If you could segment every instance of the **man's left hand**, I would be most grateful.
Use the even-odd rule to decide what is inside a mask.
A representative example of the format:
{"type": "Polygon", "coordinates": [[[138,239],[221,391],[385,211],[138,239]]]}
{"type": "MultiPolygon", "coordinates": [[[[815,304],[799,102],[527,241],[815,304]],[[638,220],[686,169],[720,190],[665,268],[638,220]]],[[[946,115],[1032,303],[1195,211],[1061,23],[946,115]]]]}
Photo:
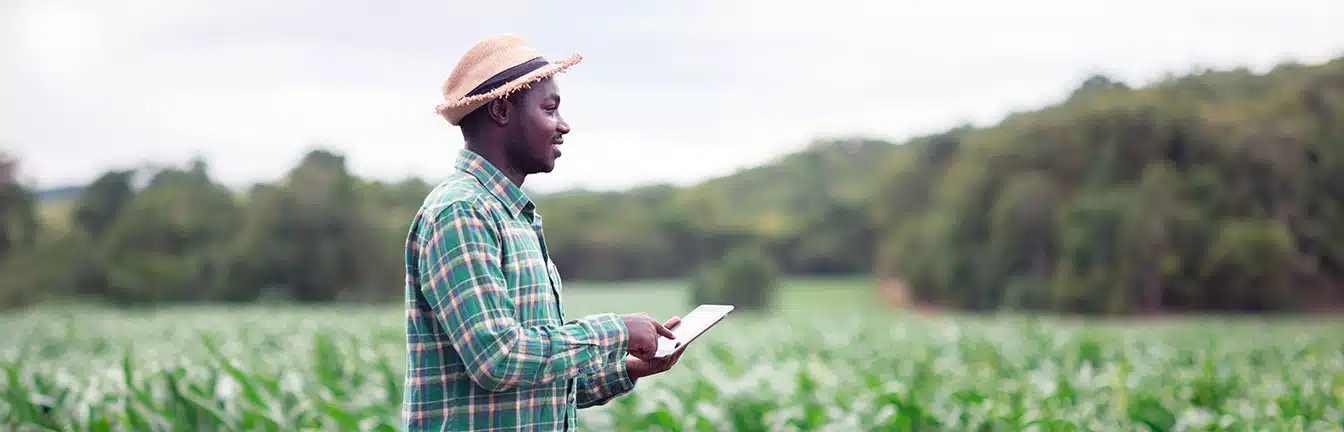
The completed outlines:
{"type": "MultiPolygon", "coordinates": [[[[630,378],[634,380],[664,372],[668,370],[674,366],[685,351],[686,346],[682,346],[674,353],[662,358],[653,358],[645,360],[634,357],[626,357],[627,372],[630,378]]],[[[672,330],[681,323],[680,317],[673,317],[664,323],[665,328],[672,330]]]]}

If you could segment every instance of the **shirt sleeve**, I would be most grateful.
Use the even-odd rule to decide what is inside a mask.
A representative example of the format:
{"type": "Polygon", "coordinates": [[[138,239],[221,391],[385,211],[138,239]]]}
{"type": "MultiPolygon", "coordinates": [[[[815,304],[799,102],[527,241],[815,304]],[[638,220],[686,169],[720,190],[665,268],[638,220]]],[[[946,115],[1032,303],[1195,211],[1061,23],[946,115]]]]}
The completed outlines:
{"type": "Polygon", "coordinates": [[[608,365],[596,374],[591,376],[579,377],[577,384],[577,404],[579,409],[604,405],[613,399],[626,394],[633,390],[636,383],[629,377],[627,369],[626,362],[622,360],[608,365]]]}
{"type": "Polygon", "coordinates": [[[462,201],[451,205],[436,217],[426,219],[421,238],[423,294],[466,366],[467,372],[472,380],[487,390],[500,391],[576,378],[597,373],[605,364],[623,362],[627,349],[628,330],[618,315],[610,313],[593,315],[559,325],[522,326],[515,318],[515,304],[501,270],[500,237],[491,218],[479,209],[462,201]]]}

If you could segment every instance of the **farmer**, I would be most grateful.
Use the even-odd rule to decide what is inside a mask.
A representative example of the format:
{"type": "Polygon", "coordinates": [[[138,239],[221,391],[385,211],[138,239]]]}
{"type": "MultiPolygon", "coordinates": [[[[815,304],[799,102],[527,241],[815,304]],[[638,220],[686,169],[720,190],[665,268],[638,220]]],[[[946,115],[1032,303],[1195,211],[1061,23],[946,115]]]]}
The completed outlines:
{"type": "Polygon", "coordinates": [[[643,314],[601,314],[566,321],[561,303],[562,282],[547,250],[540,217],[531,200],[520,188],[528,174],[552,172],[561,153],[559,147],[570,128],[558,112],[562,100],[552,76],[580,62],[580,55],[552,63],[518,37],[504,35],[480,41],[464,54],[441,89],[445,99],[436,112],[462,131],[465,143],[447,177],[428,196],[411,223],[406,249],[406,301],[407,361],[403,408],[405,430],[526,430],[553,431],[574,429],[577,409],[603,404],[632,390],[640,378],[667,371],[676,363],[681,353],[661,359],[653,359],[659,335],[670,337],[679,319],[674,317],[663,324],[643,314]]]}

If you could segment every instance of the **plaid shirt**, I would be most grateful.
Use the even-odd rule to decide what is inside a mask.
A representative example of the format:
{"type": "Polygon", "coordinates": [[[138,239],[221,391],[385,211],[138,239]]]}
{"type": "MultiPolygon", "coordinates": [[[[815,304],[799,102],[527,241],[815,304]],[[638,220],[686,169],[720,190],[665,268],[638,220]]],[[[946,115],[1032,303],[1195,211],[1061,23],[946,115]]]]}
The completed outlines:
{"type": "Polygon", "coordinates": [[[606,313],[566,322],[560,300],[562,286],[558,272],[549,258],[542,233],[542,220],[527,196],[484,158],[463,148],[459,153],[455,171],[432,191],[416,215],[409,232],[406,253],[406,329],[408,366],[403,397],[403,425],[405,430],[468,430],[551,431],[574,429],[577,409],[603,404],[634,389],[625,367],[628,330],[616,314],[606,313]]]}

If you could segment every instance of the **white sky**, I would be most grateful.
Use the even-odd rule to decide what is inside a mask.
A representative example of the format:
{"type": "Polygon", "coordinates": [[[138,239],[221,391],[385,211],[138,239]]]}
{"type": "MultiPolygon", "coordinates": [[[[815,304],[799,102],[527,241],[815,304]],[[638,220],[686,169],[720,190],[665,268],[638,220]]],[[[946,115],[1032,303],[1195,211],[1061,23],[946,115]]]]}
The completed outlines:
{"type": "Polygon", "coordinates": [[[461,135],[432,112],[441,83],[462,53],[480,38],[507,31],[527,38],[553,59],[581,52],[586,61],[560,77],[564,114],[573,128],[555,173],[529,179],[528,188],[547,190],[575,187],[614,188],[659,181],[685,184],[771,159],[823,136],[865,134],[897,139],[943,129],[965,119],[986,124],[1013,110],[1032,109],[1057,101],[1095,71],[1139,85],[1167,72],[1182,73],[1198,66],[1227,67],[1246,65],[1260,72],[1279,61],[1321,62],[1344,53],[1344,0],[1048,0],[830,1],[696,0],[669,2],[501,2],[301,0],[0,0],[0,147],[23,158],[23,175],[44,188],[88,181],[106,169],[150,163],[182,163],[196,153],[209,158],[214,176],[234,186],[276,179],[319,141],[347,155],[350,168],[362,176],[395,180],[418,174],[433,182],[449,169],[461,135]]]}

